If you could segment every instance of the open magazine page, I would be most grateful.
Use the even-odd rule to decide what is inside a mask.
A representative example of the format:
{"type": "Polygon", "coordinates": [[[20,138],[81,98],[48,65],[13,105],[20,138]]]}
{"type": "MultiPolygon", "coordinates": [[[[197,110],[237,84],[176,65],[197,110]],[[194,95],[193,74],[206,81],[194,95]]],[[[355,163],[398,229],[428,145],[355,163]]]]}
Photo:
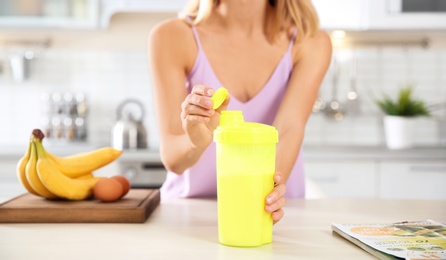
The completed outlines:
{"type": "Polygon", "coordinates": [[[381,259],[394,259],[392,256],[404,259],[416,260],[431,259],[446,259],[446,225],[434,221],[429,220],[423,221],[404,222],[388,224],[332,224],[332,229],[350,241],[356,244],[365,250],[381,259]]]}

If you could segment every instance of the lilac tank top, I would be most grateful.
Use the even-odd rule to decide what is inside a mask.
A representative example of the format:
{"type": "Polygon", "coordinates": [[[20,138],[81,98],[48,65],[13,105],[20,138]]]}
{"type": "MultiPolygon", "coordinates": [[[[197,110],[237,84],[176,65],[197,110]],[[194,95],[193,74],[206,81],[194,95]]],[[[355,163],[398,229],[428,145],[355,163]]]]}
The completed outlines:
{"type": "MultiPolygon", "coordinates": [[[[291,40],[287,51],[282,58],[267,82],[260,92],[247,102],[241,102],[231,95],[228,110],[242,110],[246,122],[256,122],[271,125],[275,117],[286,90],[293,66],[291,51],[294,42],[296,31],[295,31],[291,40]]],[[[183,174],[178,174],[168,171],[166,180],[161,188],[161,198],[165,199],[169,198],[216,197],[217,192],[216,183],[216,153],[215,144],[213,141],[202,155],[195,165],[188,169],[183,174]]],[[[202,84],[211,87],[215,90],[220,87],[223,86],[214,72],[202,48],[196,28],[193,26],[192,28],[198,49],[198,53],[195,62],[194,66],[187,78],[186,87],[189,93],[195,84],[202,84]]],[[[302,159],[302,150],[301,150],[286,184],[287,190],[285,197],[292,198],[304,197],[305,193],[304,178],[304,171],[302,159]]]]}

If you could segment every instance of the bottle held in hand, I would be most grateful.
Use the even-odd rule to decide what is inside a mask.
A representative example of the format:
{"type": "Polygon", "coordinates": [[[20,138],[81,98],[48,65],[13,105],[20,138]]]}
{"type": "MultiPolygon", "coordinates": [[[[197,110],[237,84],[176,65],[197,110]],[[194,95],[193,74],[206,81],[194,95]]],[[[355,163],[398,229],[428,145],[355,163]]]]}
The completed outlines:
{"type": "Polygon", "coordinates": [[[214,140],[216,144],[217,189],[218,209],[218,230],[220,243],[231,246],[246,247],[258,246],[272,242],[272,233],[273,221],[270,213],[265,212],[265,198],[274,189],[274,181],[276,150],[276,145],[278,141],[278,131],[272,126],[257,123],[245,122],[241,111],[221,111],[220,124],[214,132],[214,140]]]}

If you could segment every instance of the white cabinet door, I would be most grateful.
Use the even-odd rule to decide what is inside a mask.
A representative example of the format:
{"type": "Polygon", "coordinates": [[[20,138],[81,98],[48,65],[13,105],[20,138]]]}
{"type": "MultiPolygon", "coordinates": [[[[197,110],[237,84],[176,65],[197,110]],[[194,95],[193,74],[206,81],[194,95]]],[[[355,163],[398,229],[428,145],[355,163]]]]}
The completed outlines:
{"type": "Polygon", "coordinates": [[[52,29],[97,29],[98,18],[99,14],[99,0],[79,1],[58,1],[44,0],[42,1],[30,1],[24,8],[23,3],[11,4],[14,1],[0,1],[0,23],[0,27],[5,28],[52,29]]]}
{"type": "Polygon", "coordinates": [[[334,1],[330,0],[312,0],[313,4],[315,7],[319,17],[322,29],[331,30],[337,29],[350,30],[358,30],[362,29],[365,18],[362,14],[364,0],[338,0],[334,1]]]}
{"type": "Polygon", "coordinates": [[[376,181],[376,164],[372,161],[365,160],[363,161],[352,161],[348,160],[342,161],[321,161],[305,161],[304,164],[306,177],[312,181],[327,197],[332,198],[377,198],[376,181]]]}
{"type": "Polygon", "coordinates": [[[166,13],[176,13],[180,11],[187,5],[188,1],[186,0],[165,0],[161,1],[157,0],[112,0],[114,1],[106,0],[101,0],[101,10],[100,27],[105,28],[108,26],[110,19],[114,14],[122,12],[141,12],[154,13],[159,12],[166,13]]]}
{"type": "Polygon", "coordinates": [[[364,17],[366,17],[366,29],[373,30],[444,30],[446,27],[446,15],[440,12],[436,13],[428,13],[424,12],[418,13],[403,13],[392,10],[395,3],[400,1],[380,0],[367,0],[365,5],[366,5],[364,17]]]}
{"type": "Polygon", "coordinates": [[[398,162],[382,162],[380,168],[380,194],[382,198],[399,199],[446,199],[446,162],[438,161],[400,161],[398,162]]]}

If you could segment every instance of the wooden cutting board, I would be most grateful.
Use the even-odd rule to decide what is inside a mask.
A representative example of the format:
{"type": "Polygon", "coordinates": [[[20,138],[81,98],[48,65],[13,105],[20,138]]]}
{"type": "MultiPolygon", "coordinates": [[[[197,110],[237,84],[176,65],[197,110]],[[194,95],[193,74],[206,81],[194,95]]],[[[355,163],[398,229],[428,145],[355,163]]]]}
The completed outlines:
{"type": "Polygon", "coordinates": [[[105,203],[95,199],[80,201],[66,201],[62,200],[56,201],[49,200],[27,193],[0,204],[0,223],[143,223],[160,203],[160,193],[158,189],[132,189],[124,197],[117,201],[105,203]]]}

